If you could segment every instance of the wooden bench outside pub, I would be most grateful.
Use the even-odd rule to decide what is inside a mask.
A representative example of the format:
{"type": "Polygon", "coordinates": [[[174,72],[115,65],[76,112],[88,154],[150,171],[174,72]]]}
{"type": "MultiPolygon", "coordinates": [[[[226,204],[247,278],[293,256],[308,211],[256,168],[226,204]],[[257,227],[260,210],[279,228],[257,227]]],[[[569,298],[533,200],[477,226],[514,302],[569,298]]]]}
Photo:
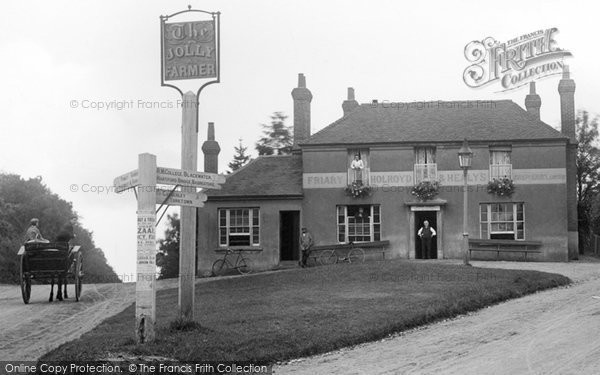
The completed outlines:
{"type": "Polygon", "coordinates": [[[364,250],[366,254],[373,253],[382,253],[382,259],[385,260],[385,256],[386,250],[389,245],[388,239],[383,241],[365,242],[358,242],[351,244],[350,243],[330,245],[324,245],[312,246],[309,258],[310,258],[317,262],[322,250],[342,250],[346,249],[349,251],[353,248],[360,248],[364,250]]]}
{"type": "Polygon", "coordinates": [[[542,243],[539,241],[527,241],[507,240],[485,239],[469,239],[469,253],[478,252],[496,252],[496,260],[499,260],[500,253],[523,253],[525,262],[527,259],[527,255],[531,253],[541,253],[540,247],[542,243]]]}

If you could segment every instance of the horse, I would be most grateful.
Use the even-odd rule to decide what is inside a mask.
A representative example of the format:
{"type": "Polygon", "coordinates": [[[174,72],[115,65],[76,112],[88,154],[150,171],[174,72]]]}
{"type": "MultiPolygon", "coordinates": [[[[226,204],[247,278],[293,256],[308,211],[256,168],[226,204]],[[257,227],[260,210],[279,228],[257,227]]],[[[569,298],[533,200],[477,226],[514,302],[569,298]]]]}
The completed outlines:
{"type": "Polygon", "coordinates": [[[51,289],[49,298],[49,302],[53,302],[55,280],[56,280],[57,288],[56,299],[59,301],[63,301],[63,299],[69,299],[67,291],[67,281],[65,276],[64,274],[62,275],[56,275],[51,278],[51,289]],[[64,298],[63,297],[62,289],[60,288],[64,288],[64,298]]]}

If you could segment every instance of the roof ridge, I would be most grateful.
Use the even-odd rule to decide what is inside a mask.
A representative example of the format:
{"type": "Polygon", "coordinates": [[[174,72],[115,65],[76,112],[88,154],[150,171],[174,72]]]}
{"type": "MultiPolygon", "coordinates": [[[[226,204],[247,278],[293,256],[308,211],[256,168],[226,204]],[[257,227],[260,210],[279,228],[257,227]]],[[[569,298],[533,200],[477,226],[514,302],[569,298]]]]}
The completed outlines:
{"type": "MultiPolygon", "coordinates": [[[[496,102],[517,103],[510,99],[458,99],[450,100],[434,99],[429,100],[423,100],[401,101],[391,101],[379,102],[379,101],[375,103],[371,102],[359,103],[359,106],[373,107],[373,104],[377,104],[376,108],[381,104],[387,103],[391,104],[396,103],[425,103],[440,102],[444,103],[455,102],[496,102]]],[[[387,108],[393,108],[392,106],[387,108]]],[[[385,106],[381,108],[386,108],[385,106]]]]}

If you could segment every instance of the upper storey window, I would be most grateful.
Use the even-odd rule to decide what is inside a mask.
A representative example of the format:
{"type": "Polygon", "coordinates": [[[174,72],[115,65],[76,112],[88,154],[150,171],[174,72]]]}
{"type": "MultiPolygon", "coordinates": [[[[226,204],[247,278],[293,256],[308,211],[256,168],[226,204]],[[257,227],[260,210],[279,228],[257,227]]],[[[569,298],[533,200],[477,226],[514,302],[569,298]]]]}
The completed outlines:
{"type": "Polygon", "coordinates": [[[369,149],[348,149],[348,184],[351,184],[355,182],[364,185],[369,185],[369,174],[370,170],[369,159],[369,149]]]}
{"type": "Polygon", "coordinates": [[[415,185],[423,181],[432,181],[437,179],[436,151],[435,147],[415,147],[415,154],[414,177],[415,185]]]}
{"type": "Polygon", "coordinates": [[[507,178],[512,179],[512,170],[511,155],[511,151],[510,147],[506,147],[502,148],[490,148],[490,166],[489,172],[490,180],[507,178]]]}

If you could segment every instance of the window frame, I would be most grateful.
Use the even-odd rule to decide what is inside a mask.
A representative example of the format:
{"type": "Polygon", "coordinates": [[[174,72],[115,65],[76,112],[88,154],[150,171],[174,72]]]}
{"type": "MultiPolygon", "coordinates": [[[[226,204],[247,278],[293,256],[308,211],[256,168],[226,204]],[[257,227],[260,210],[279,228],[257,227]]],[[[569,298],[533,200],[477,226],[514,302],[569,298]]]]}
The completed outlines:
{"type": "Polygon", "coordinates": [[[489,167],[488,171],[489,175],[489,181],[492,181],[494,179],[501,179],[505,177],[505,176],[512,180],[513,163],[512,150],[512,146],[491,146],[489,149],[489,167]],[[507,153],[510,163],[506,164],[502,164],[494,163],[494,153],[498,153],[500,152],[507,153]],[[502,176],[498,173],[493,172],[494,169],[501,170],[499,169],[503,167],[508,169],[508,174],[502,175],[502,176]]]}
{"type": "Polygon", "coordinates": [[[414,155],[413,176],[414,184],[418,184],[424,181],[434,181],[438,179],[437,170],[437,148],[434,144],[433,146],[414,146],[414,155]],[[432,150],[431,155],[432,161],[427,160],[425,163],[419,163],[419,151],[423,150],[426,159],[427,157],[427,149],[432,150]],[[429,175],[433,174],[433,177],[419,178],[417,177],[424,175],[430,176],[429,175]],[[422,168],[425,172],[420,171],[422,168]]]}
{"type": "Polygon", "coordinates": [[[370,185],[370,149],[367,147],[358,147],[354,148],[347,148],[347,184],[349,185],[355,182],[355,176],[354,172],[351,167],[352,160],[357,152],[361,154],[361,160],[363,160],[364,167],[362,171],[362,185],[366,186],[370,185]]]}
{"type": "MultiPolygon", "coordinates": [[[[490,237],[494,234],[500,235],[505,234],[512,234],[515,241],[524,241],[526,238],[525,222],[526,224],[525,206],[525,202],[492,202],[488,203],[479,203],[479,237],[482,239],[493,239],[490,237]],[[512,221],[504,220],[492,220],[492,205],[511,205],[512,209],[512,221]],[[512,223],[513,227],[512,231],[507,230],[501,231],[500,230],[492,231],[492,224],[506,224],[508,223],[512,223]],[[485,207],[486,220],[483,220],[484,211],[481,207],[485,207]],[[519,212],[521,214],[521,218],[519,221],[519,212]],[[485,225],[485,236],[483,228],[485,225]],[[521,229],[519,229],[519,224],[521,224],[521,229]],[[521,231],[522,235],[519,235],[519,231],[521,231]],[[519,207],[522,209],[519,211],[519,207]]],[[[494,213],[500,213],[499,210],[494,213]]]]}
{"type": "MultiPolygon", "coordinates": [[[[370,239],[367,241],[351,241],[354,243],[363,243],[381,241],[382,235],[382,219],[381,206],[380,204],[358,205],[349,205],[336,205],[336,240],[338,244],[345,244],[350,243],[350,227],[349,218],[353,216],[348,216],[348,206],[369,206],[370,210],[369,217],[369,235],[370,239]],[[343,232],[344,240],[340,242],[340,236],[343,232]],[[342,217],[341,213],[343,213],[343,222],[340,222],[340,218],[342,217]]],[[[356,237],[356,233],[351,236],[356,237]]]]}
{"type": "MultiPolygon", "coordinates": [[[[260,207],[221,207],[217,209],[217,218],[218,246],[224,248],[232,246],[234,247],[243,246],[253,247],[260,246],[260,225],[261,227],[260,211],[260,207]],[[239,232],[231,233],[231,228],[237,225],[231,226],[231,212],[237,210],[248,211],[248,232],[239,232]],[[247,236],[248,238],[249,245],[230,245],[230,236],[247,236]],[[221,222],[223,218],[222,215],[223,211],[225,214],[225,225],[223,226],[221,222]],[[222,230],[225,229],[225,243],[222,241],[223,237],[222,230]]],[[[242,222],[242,229],[244,226],[242,222]]]]}

